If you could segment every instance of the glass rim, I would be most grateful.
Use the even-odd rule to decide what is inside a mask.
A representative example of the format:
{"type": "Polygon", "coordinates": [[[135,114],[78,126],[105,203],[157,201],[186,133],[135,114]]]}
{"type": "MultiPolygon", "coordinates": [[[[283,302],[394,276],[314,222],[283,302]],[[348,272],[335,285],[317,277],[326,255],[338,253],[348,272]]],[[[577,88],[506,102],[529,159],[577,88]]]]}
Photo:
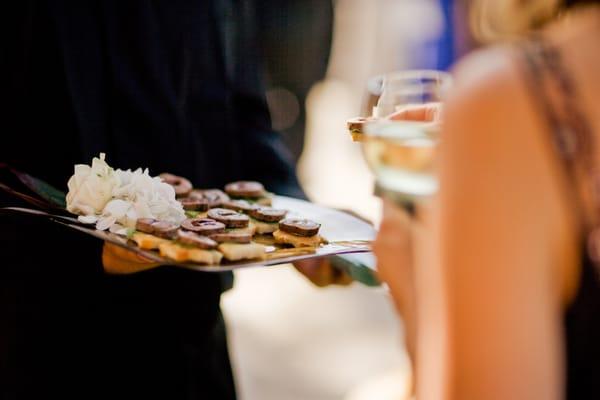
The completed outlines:
{"type": "Polygon", "coordinates": [[[385,82],[392,80],[407,80],[407,81],[426,78],[427,79],[436,80],[440,82],[442,87],[446,90],[452,85],[453,79],[452,75],[447,71],[431,69],[408,69],[379,74],[368,78],[367,82],[367,86],[370,92],[376,95],[381,95],[385,82]]]}

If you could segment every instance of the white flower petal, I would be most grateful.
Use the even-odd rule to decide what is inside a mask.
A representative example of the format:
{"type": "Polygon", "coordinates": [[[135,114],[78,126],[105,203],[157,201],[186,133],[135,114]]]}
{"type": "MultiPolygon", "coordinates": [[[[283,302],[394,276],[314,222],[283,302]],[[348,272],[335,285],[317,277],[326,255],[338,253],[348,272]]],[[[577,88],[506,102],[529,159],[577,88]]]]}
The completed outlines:
{"type": "Polygon", "coordinates": [[[98,217],[94,215],[86,215],[84,216],[80,216],[78,217],[78,221],[85,224],[94,224],[98,221],[98,217]]]}
{"type": "Polygon", "coordinates": [[[125,228],[125,227],[119,230],[113,233],[117,233],[115,234],[126,237],[127,235],[128,237],[129,229],[130,228],[125,228]]]}
{"type": "Polygon", "coordinates": [[[119,230],[124,228],[123,227],[123,226],[118,223],[115,223],[109,227],[109,231],[112,233],[117,233],[115,232],[119,230]]]}
{"type": "Polygon", "coordinates": [[[91,167],[87,165],[76,165],[74,169],[74,174],[69,180],[68,185],[69,191],[67,195],[67,210],[75,214],[86,215],[100,213],[112,196],[113,187],[118,187],[120,182],[117,176],[113,173],[113,169],[104,161],[104,154],[100,154],[100,158],[93,158],[91,167]],[[90,208],[94,211],[90,212],[90,208]]]}
{"type": "Polygon", "coordinates": [[[102,231],[107,229],[111,226],[116,222],[116,218],[113,216],[109,216],[107,217],[103,217],[98,221],[96,225],[96,229],[102,231]]]}
{"type": "Polygon", "coordinates": [[[126,215],[129,210],[132,206],[132,203],[128,201],[118,199],[114,199],[107,203],[103,211],[103,215],[108,215],[113,216],[118,219],[126,215]]]}
{"type": "Polygon", "coordinates": [[[111,225],[109,229],[110,232],[115,234],[123,236],[127,236],[127,232],[128,230],[127,228],[117,223],[116,223],[112,225],[111,225]]]}

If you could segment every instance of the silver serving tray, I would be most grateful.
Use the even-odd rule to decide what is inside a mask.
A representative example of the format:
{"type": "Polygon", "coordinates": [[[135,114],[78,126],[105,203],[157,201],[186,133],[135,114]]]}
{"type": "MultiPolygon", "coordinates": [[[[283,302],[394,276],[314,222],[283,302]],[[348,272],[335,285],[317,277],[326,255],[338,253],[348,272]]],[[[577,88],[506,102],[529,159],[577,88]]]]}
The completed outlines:
{"type": "Polygon", "coordinates": [[[224,261],[221,265],[205,265],[190,263],[180,263],[160,256],[157,251],[142,250],[125,237],[104,231],[97,231],[93,226],[81,224],[76,218],[48,213],[43,211],[25,208],[11,207],[1,208],[1,212],[23,213],[47,218],[54,222],[114,244],[128,249],[158,263],[165,265],[172,265],[202,272],[220,272],[246,268],[284,264],[306,259],[354,253],[366,253],[371,251],[371,243],[377,233],[370,224],[350,214],[340,211],[305,201],[283,196],[273,196],[273,207],[288,210],[290,216],[302,217],[317,221],[322,225],[320,234],[330,242],[315,249],[301,249],[283,248],[267,245],[267,254],[266,259],[262,260],[231,262],[224,261]]]}

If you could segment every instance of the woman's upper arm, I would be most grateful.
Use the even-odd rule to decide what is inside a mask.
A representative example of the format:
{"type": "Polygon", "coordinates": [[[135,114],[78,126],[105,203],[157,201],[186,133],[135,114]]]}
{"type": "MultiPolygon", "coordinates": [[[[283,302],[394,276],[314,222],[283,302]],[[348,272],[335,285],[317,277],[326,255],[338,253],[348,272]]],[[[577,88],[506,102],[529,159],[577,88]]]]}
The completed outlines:
{"type": "Polygon", "coordinates": [[[565,228],[556,182],[546,140],[538,120],[531,117],[535,112],[519,82],[519,76],[510,62],[500,62],[497,69],[480,63],[498,55],[485,53],[458,72],[458,79],[472,72],[481,76],[467,78],[465,86],[460,84],[446,109],[441,162],[441,186],[437,232],[440,270],[445,282],[444,303],[447,328],[446,346],[447,366],[447,392],[450,399],[552,399],[561,397],[563,381],[560,290],[562,285],[555,262],[565,256],[560,241],[565,228]]]}

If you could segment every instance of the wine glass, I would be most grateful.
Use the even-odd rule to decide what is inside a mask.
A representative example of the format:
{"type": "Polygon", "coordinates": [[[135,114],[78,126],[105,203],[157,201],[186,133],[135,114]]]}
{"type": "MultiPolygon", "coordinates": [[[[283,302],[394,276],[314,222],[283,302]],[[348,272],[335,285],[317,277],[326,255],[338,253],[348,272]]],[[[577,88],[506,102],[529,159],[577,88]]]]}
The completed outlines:
{"type": "Polygon", "coordinates": [[[375,77],[369,80],[367,87],[368,94],[364,107],[370,117],[364,125],[362,143],[363,153],[370,168],[376,176],[376,195],[390,199],[413,212],[415,203],[428,199],[437,192],[438,184],[435,166],[441,123],[442,101],[452,84],[452,77],[446,72],[431,70],[411,70],[375,77]]]}

